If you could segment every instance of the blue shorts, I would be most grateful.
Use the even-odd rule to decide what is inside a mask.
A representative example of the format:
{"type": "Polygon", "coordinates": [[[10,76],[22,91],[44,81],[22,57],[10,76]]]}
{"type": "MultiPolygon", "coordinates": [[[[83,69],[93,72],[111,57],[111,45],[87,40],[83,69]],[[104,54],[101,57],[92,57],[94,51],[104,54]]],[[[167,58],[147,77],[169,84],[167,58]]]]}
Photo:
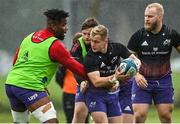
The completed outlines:
{"type": "Polygon", "coordinates": [[[132,102],[131,98],[132,92],[131,93],[132,83],[135,81],[134,78],[130,79],[132,80],[129,80],[127,84],[123,86],[120,87],[119,98],[120,105],[121,107],[122,113],[129,114],[133,114],[132,102]]]}
{"type": "Polygon", "coordinates": [[[7,95],[12,109],[22,109],[26,110],[28,106],[34,103],[44,97],[48,95],[47,94],[46,92],[30,90],[18,87],[11,85],[5,85],[6,93],[7,95]]]}
{"type": "Polygon", "coordinates": [[[173,103],[174,90],[172,84],[172,79],[170,74],[167,74],[167,75],[160,79],[154,80],[147,80],[148,82],[148,87],[144,89],[140,88],[136,83],[133,83],[132,90],[132,97],[133,103],[143,103],[152,104],[152,100],[154,103],[154,104],[169,103],[173,103]]]}
{"type": "Polygon", "coordinates": [[[77,91],[75,97],[75,102],[85,102],[85,93],[80,92],[80,88],[81,87],[77,86],[77,91]]]}
{"type": "Polygon", "coordinates": [[[99,111],[104,112],[107,114],[107,117],[111,117],[120,116],[121,114],[121,108],[119,102],[119,92],[117,92],[114,94],[103,93],[95,92],[89,92],[87,91],[85,95],[86,105],[88,108],[89,112],[95,112],[99,111]]]}

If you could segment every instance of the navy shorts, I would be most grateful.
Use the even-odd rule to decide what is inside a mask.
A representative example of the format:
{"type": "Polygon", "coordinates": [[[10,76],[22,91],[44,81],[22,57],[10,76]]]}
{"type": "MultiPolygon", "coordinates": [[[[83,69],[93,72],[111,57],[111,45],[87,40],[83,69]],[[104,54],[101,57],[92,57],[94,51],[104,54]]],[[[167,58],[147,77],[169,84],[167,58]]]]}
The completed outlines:
{"type": "Polygon", "coordinates": [[[174,90],[172,84],[172,79],[170,74],[167,74],[167,75],[160,79],[154,80],[147,80],[148,82],[148,87],[144,89],[140,88],[136,83],[133,83],[132,90],[132,97],[133,103],[143,103],[152,104],[152,100],[154,103],[155,104],[170,103],[170,104],[174,102],[173,98],[174,94],[174,90]]]}
{"type": "Polygon", "coordinates": [[[119,102],[119,91],[115,93],[116,94],[110,93],[110,94],[106,92],[107,93],[93,92],[89,92],[87,91],[85,95],[85,99],[86,105],[88,108],[89,112],[95,112],[99,111],[104,112],[107,114],[107,117],[111,117],[120,116],[121,114],[121,108],[119,102]]]}
{"type": "Polygon", "coordinates": [[[17,109],[21,108],[22,109],[27,109],[28,106],[34,103],[44,97],[48,95],[47,94],[45,91],[38,91],[30,90],[18,87],[11,85],[5,85],[6,93],[7,95],[12,109],[17,109]]]}
{"type": "Polygon", "coordinates": [[[85,93],[80,92],[80,88],[81,87],[77,86],[77,91],[75,97],[75,102],[85,102],[85,93]]]}
{"type": "Polygon", "coordinates": [[[131,88],[132,90],[132,83],[135,81],[133,77],[131,80],[129,80],[127,84],[123,86],[120,87],[119,98],[120,105],[121,107],[122,113],[129,114],[133,114],[132,101],[131,97],[132,93],[131,88]]]}

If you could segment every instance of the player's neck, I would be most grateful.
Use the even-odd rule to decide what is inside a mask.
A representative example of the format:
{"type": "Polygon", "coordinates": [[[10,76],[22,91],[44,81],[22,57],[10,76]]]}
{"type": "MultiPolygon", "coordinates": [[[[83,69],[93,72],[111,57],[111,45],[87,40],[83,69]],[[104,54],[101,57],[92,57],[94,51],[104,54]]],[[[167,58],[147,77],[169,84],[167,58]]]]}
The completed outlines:
{"type": "Polygon", "coordinates": [[[100,52],[104,54],[108,52],[107,51],[108,46],[107,48],[108,44],[105,44],[105,45],[104,49],[100,50],[102,51],[100,52]]]}
{"type": "Polygon", "coordinates": [[[162,27],[162,23],[158,24],[160,25],[156,25],[158,26],[155,28],[155,30],[150,31],[154,34],[157,34],[161,31],[162,27]]]}

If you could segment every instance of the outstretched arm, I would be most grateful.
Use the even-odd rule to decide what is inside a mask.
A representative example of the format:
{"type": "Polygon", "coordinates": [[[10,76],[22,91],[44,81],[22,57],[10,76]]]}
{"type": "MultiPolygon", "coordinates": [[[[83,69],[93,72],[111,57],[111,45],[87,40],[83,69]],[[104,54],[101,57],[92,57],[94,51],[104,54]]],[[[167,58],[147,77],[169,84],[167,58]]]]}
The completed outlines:
{"type": "Polygon", "coordinates": [[[72,71],[72,72],[77,74],[81,76],[86,79],[87,76],[86,75],[85,69],[83,65],[78,62],[74,59],[73,58],[69,52],[62,43],[57,40],[57,41],[54,42],[50,48],[50,56],[52,60],[57,62],[61,64],[66,68],[72,71]]]}

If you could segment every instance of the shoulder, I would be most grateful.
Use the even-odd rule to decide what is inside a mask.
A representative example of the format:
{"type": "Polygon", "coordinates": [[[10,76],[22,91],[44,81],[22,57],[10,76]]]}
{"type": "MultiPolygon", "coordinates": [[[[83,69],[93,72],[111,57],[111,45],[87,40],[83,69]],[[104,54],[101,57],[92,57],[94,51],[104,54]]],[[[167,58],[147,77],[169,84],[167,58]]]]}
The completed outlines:
{"type": "Polygon", "coordinates": [[[87,62],[99,60],[99,54],[98,53],[94,53],[91,49],[87,52],[85,59],[86,63],[87,62]]]}
{"type": "Polygon", "coordinates": [[[139,28],[141,29],[136,30],[133,35],[134,36],[139,37],[147,34],[147,33],[144,28],[139,28]]]}
{"type": "Polygon", "coordinates": [[[98,54],[94,53],[90,48],[86,55],[86,58],[96,57],[97,55],[98,54]]]}
{"type": "Polygon", "coordinates": [[[115,50],[115,51],[121,49],[123,47],[125,47],[125,45],[123,45],[120,41],[116,42],[114,42],[110,41],[108,45],[110,49],[115,50]]]}
{"type": "Polygon", "coordinates": [[[65,46],[59,39],[55,39],[52,44],[51,47],[58,47],[56,48],[61,47],[65,47],[65,46]]]}
{"type": "Polygon", "coordinates": [[[81,49],[81,47],[79,41],[75,42],[74,42],[71,49],[71,52],[74,53],[79,50],[81,49]]]}
{"type": "Polygon", "coordinates": [[[124,45],[119,41],[115,41],[117,42],[113,41],[110,41],[109,44],[110,46],[115,47],[120,45],[124,45]]]}
{"type": "Polygon", "coordinates": [[[148,33],[146,32],[144,28],[141,28],[139,29],[133,33],[129,40],[128,45],[129,43],[131,44],[134,43],[132,44],[137,43],[142,39],[146,37],[148,33]]]}
{"type": "Polygon", "coordinates": [[[174,29],[169,27],[170,26],[164,25],[163,24],[163,29],[165,33],[171,36],[172,35],[180,34],[174,29]]]}
{"type": "Polygon", "coordinates": [[[97,67],[98,66],[101,59],[98,53],[94,53],[91,49],[90,52],[89,50],[86,56],[84,61],[84,65],[87,70],[92,70],[92,69],[97,67]]]}

